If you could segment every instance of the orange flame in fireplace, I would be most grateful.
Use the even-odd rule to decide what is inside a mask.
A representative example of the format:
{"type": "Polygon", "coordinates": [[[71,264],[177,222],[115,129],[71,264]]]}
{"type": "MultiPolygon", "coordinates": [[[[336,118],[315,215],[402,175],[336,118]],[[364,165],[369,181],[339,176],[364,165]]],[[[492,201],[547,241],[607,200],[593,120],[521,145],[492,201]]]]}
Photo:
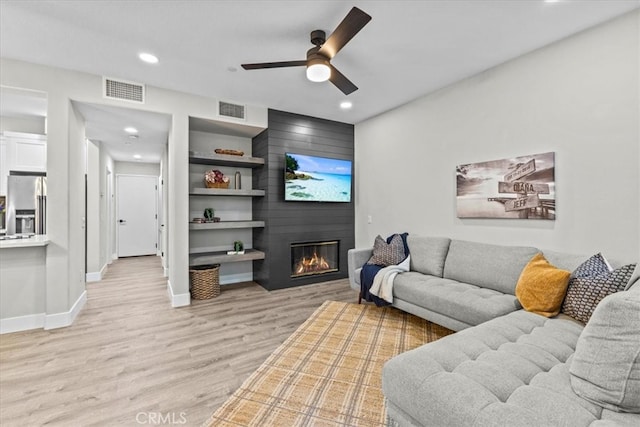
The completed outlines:
{"type": "Polygon", "coordinates": [[[313,256],[309,258],[303,257],[297,264],[295,268],[295,275],[318,272],[330,269],[329,263],[323,257],[319,256],[314,252],[313,256]]]}

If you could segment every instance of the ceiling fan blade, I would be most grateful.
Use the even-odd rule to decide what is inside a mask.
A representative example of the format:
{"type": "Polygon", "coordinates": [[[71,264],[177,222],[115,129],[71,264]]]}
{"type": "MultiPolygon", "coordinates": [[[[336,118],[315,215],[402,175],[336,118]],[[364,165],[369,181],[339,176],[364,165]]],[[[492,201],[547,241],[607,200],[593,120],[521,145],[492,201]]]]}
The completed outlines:
{"type": "Polygon", "coordinates": [[[250,70],[272,68],[292,67],[301,66],[306,66],[307,62],[306,60],[301,60],[297,61],[293,61],[271,62],[263,63],[241,64],[241,66],[246,70],[250,70]]]}
{"type": "Polygon", "coordinates": [[[350,94],[359,88],[353,84],[348,78],[341,73],[332,65],[330,65],[331,71],[331,75],[329,79],[332,83],[346,95],[350,94]]]}
{"type": "Polygon", "coordinates": [[[322,46],[319,53],[331,59],[372,19],[371,16],[354,6],[351,10],[335,30],[328,38],[322,46]]]}

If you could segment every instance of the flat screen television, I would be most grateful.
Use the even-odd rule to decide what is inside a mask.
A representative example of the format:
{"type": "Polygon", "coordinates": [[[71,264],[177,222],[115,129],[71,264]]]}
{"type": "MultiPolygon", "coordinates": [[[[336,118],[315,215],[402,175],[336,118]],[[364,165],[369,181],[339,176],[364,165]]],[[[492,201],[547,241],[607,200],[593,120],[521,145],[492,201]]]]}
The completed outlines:
{"type": "Polygon", "coordinates": [[[352,176],[352,161],[290,153],[285,153],[285,201],[335,202],[351,202],[352,176]]]}

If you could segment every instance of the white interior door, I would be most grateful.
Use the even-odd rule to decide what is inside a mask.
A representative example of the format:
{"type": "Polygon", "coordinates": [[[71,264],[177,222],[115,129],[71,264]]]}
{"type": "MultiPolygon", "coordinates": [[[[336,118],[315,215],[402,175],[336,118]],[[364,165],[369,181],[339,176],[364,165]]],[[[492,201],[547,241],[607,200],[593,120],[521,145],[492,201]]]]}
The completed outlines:
{"type": "Polygon", "coordinates": [[[118,257],[149,255],[156,255],[157,245],[157,177],[151,176],[117,175],[117,209],[118,257]]]}

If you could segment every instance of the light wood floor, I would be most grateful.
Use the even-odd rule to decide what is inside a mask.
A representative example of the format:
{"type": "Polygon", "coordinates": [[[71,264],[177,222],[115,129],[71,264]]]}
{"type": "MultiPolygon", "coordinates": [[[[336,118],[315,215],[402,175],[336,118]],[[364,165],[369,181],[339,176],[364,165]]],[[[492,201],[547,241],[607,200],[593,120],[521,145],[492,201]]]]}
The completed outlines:
{"type": "Polygon", "coordinates": [[[219,297],[204,301],[194,301],[190,307],[171,309],[159,257],[139,257],[118,260],[111,265],[103,281],[87,284],[88,302],[71,327],[49,331],[35,330],[0,336],[0,425],[4,427],[49,425],[74,426],[158,425],[150,420],[171,420],[182,425],[201,425],[249,375],[325,300],[356,302],[357,296],[349,287],[347,279],[269,292],[254,283],[224,286],[219,297]]]}

